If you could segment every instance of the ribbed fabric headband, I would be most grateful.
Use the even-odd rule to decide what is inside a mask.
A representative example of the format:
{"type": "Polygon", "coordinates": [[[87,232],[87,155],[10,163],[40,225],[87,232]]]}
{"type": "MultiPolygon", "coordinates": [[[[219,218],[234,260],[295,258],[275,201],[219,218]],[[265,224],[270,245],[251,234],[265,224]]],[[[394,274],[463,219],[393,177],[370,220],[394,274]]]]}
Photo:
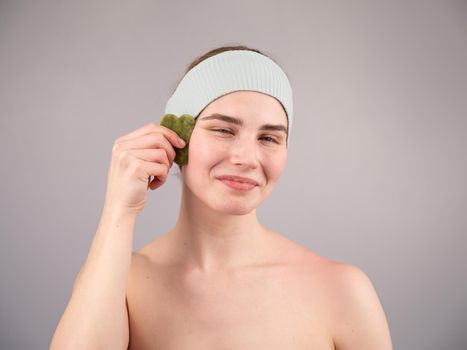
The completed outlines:
{"type": "Polygon", "coordinates": [[[195,117],[211,102],[221,96],[231,92],[245,90],[261,92],[276,98],[283,106],[288,118],[288,140],[290,136],[293,114],[293,100],[291,85],[284,71],[271,59],[261,54],[247,50],[235,50],[233,51],[226,51],[208,58],[194,67],[185,75],[168,101],[165,110],[165,114],[174,114],[178,116],[189,114],[195,117]]]}

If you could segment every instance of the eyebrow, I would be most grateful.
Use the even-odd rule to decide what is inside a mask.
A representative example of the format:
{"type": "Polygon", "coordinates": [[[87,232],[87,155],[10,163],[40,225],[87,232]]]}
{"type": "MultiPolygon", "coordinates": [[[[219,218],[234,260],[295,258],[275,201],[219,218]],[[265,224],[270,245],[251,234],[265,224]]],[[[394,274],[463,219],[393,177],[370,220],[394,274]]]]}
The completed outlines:
{"type": "MultiPolygon", "coordinates": [[[[243,126],[243,121],[240,119],[234,117],[221,114],[217,113],[207,116],[200,118],[200,121],[217,119],[225,122],[240,126],[243,126]]],[[[287,129],[284,125],[278,124],[279,125],[268,124],[264,124],[258,129],[260,130],[275,131],[281,131],[285,133],[287,136],[287,129]]]]}

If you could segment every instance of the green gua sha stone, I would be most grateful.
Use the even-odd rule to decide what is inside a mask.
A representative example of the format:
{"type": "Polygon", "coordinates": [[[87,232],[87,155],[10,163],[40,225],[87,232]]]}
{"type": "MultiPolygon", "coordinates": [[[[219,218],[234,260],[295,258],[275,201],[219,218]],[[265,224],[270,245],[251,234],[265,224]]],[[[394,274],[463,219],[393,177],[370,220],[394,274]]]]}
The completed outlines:
{"type": "Polygon", "coordinates": [[[170,129],[177,133],[177,135],[183,139],[186,143],[185,147],[181,148],[174,147],[176,155],[173,161],[181,166],[188,164],[188,147],[190,139],[193,129],[195,125],[195,121],[194,117],[188,114],[182,114],[179,118],[173,114],[166,114],[159,124],[170,129]]]}

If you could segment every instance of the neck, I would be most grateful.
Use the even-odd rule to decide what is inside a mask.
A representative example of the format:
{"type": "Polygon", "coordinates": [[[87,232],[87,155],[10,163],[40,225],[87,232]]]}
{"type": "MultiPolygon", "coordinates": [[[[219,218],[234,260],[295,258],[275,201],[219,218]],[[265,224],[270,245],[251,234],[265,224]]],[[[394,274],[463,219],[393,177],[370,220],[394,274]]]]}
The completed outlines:
{"type": "Polygon", "coordinates": [[[173,252],[177,260],[191,270],[197,270],[203,273],[215,273],[253,264],[259,260],[261,252],[265,250],[269,231],[258,222],[255,209],[246,215],[234,215],[213,210],[197,199],[188,189],[183,187],[181,205],[176,225],[169,235],[171,239],[173,252]]]}

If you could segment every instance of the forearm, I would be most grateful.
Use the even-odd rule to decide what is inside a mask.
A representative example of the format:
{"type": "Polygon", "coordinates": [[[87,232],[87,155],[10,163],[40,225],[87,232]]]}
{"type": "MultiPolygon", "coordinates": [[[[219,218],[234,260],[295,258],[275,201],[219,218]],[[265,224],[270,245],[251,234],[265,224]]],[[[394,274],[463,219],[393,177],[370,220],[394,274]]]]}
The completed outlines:
{"type": "Polygon", "coordinates": [[[49,349],[116,349],[125,348],[128,337],[128,321],[125,300],[128,277],[131,262],[133,235],[135,216],[112,212],[104,211],[87,258],[75,282],[70,300],[58,325],[49,349]]]}

